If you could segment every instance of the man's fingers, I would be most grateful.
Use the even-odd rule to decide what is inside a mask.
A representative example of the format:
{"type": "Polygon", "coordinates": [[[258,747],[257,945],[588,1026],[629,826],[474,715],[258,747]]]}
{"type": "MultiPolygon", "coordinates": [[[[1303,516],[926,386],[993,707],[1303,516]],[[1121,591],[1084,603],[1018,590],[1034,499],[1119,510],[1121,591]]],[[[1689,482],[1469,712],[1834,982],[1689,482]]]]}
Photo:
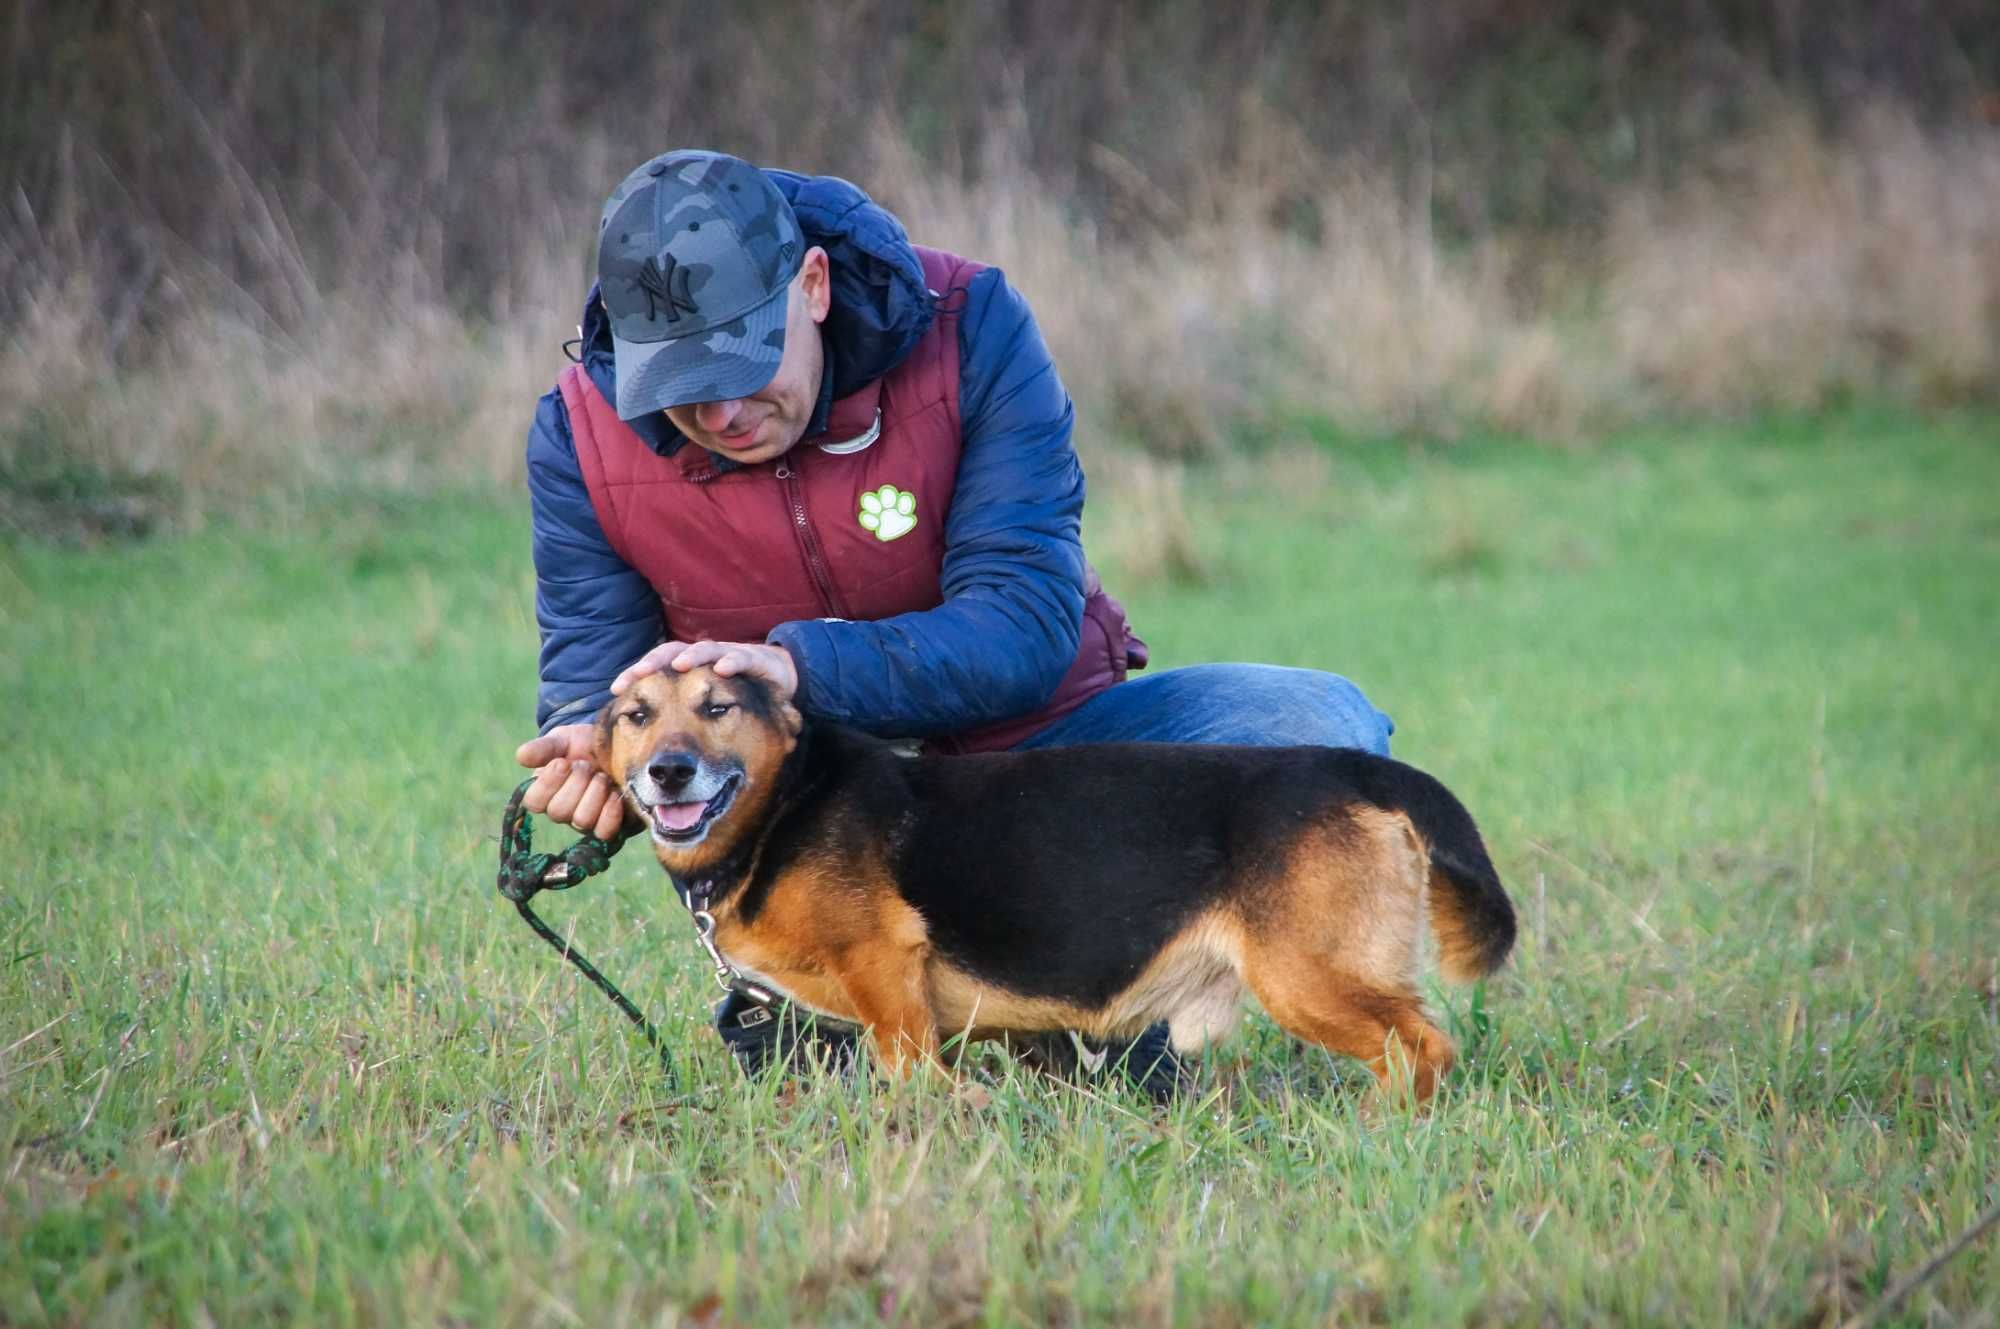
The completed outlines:
{"type": "Polygon", "coordinates": [[[618,834],[624,823],[626,814],[626,804],[616,790],[611,789],[607,780],[608,797],[590,833],[602,840],[609,840],[618,834]]]}
{"type": "Polygon", "coordinates": [[[550,800],[547,809],[547,814],[551,819],[560,823],[572,823],[574,815],[585,794],[589,789],[594,770],[590,763],[579,760],[572,763],[568,778],[550,800]]]}
{"type": "Polygon", "coordinates": [[[761,643],[699,642],[684,650],[673,662],[675,668],[685,670],[709,664],[719,676],[749,675],[760,679],[778,689],[788,700],[797,688],[796,668],[788,653],[779,647],[761,643]]]}
{"type": "Polygon", "coordinates": [[[623,825],[626,805],[608,777],[586,761],[562,759],[548,763],[539,771],[523,796],[523,808],[602,839],[610,839],[623,825]]]}
{"type": "Polygon", "coordinates": [[[514,755],[518,765],[532,769],[541,767],[560,756],[565,755],[565,743],[554,734],[537,737],[521,744],[514,755]]]}
{"type": "Polygon", "coordinates": [[[714,664],[733,649],[733,644],[709,640],[684,645],[671,659],[672,666],[683,673],[701,666],[714,664]]]}
{"type": "Polygon", "coordinates": [[[788,654],[780,648],[765,644],[703,640],[691,643],[669,642],[655,648],[620,674],[611,687],[614,693],[621,693],[640,677],[670,668],[683,673],[704,666],[711,666],[719,676],[747,674],[764,680],[780,690],[787,700],[797,688],[796,667],[788,654]]]}
{"type": "MultiPolygon", "coordinates": [[[[678,655],[689,647],[687,643],[676,640],[663,643],[650,650],[620,673],[610,686],[613,694],[622,694],[632,683],[645,676],[659,672],[669,667],[678,655]]],[[[684,669],[692,666],[680,666],[684,669]]]]}
{"type": "Polygon", "coordinates": [[[590,777],[587,787],[569,821],[574,828],[591,834],[602,816],[607,798],[610,794],[611,788],[608,778],[601,772],[594,772],[590,777]]]}
{"type": "Polygon", "coordinates": [[[516,762],[525,767],[538,768],[555,761],[589,757],[594,743],[594,726],[588,722],[555,727],[546,734],[521,744],[515,755],[516,762]]]}
{"type": "Polygon", "coordinates": [[[796,692],[798,683],[795,663],[783,648],[767,645],[742,645],[714,666],[718,675],[745,674],[762,680],[774,689],[780,700],[789,700],[796,692]]]}
{"type": "Polygon", "coordinates": [[[528,812],[545,813],[551,799],[568,778],[568,762],[558,761],[546,764],[538,772],[523,797],[523,806],[528,812]]]}
{"type": "Polygon", "coordinates": [[[713,670],[718,676],[728,677],[739,673],[762,674],[759,663],[753,655],[741,649],[730,649],[718,655],[712,663],[713,670]]]}

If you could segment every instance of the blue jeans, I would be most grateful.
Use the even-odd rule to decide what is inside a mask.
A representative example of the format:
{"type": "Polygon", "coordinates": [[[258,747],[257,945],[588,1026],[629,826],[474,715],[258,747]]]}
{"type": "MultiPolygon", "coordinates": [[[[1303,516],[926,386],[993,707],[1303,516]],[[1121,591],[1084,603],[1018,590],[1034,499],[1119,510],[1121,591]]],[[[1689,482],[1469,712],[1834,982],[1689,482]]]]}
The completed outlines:
{"type": "Polygon", "coordinates": [[[1233,744],[1257,746],[1313,745],[1360,748],[1386,757],[1394,725],[1348,679],[1321,671],[1256,664],[1217,663],[1140,674],[1107,689],[1019,745],[1017,750],[1122,741],[1233,744]]]}

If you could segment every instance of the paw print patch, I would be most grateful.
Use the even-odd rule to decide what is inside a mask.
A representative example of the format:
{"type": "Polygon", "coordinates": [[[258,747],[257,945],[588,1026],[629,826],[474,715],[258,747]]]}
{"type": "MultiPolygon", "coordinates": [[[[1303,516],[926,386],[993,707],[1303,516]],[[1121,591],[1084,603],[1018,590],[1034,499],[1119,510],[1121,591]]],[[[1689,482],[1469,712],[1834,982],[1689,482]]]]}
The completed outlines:
{"type": "Polygon", "coordinates": [[[914,492],[899,490],[895,485],[886,484],[875,490],[864,492],[860,495],[858,521],[862,528],[871,532],[882,542],[892,541],[908,533],[916,524],[914,492]]]}

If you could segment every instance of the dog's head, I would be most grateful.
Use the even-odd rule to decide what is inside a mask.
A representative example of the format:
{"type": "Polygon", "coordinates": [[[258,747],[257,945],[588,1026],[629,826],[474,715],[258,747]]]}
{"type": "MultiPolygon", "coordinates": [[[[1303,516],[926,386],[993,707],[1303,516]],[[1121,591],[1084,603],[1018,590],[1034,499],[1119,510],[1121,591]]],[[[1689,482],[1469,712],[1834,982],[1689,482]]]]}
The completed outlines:
{"type": "Polygon", "coordinates": [[[617,784],[630,808],[647,823],[658,860],[677,877],[694,876],[724,860],[764,818],[786,757],[794,750],[803,721],[791,703],[777,701],[762,680],[740,676],[723,678],[704,666],[683,674],[669,670],[643,677],[601,709],[596,722],[595,763],[617,784]]]}

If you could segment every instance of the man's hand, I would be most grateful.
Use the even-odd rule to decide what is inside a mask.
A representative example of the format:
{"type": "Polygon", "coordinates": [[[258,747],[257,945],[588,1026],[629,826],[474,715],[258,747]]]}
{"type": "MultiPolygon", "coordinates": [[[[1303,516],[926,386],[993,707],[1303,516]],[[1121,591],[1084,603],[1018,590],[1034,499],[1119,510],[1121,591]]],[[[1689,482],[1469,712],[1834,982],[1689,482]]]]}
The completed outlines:
{"type": "Polygon", "coordinates": [[[607,841],[620,830],[626,815],[626,805],[607,775],[597,770],[591,759],[594,745],[594,723],[562,725],[521,745],[515,754],[518,764],[538,771],[523,798],[523,808],[607,841]]]}
{"type": "Polygon", "coordinates": [[[760,679],[772,689],[774,702],[789,702],[798,688],[798,672],[790,653],[783,648],[772,644],[705,641],[690,643],[671,640],[655,648],[628,667],[612,682],[612,692],[621,693],[639,678],[671,668],[683,672],[709,664],[718,676],[744,675],[760,679]]]}

